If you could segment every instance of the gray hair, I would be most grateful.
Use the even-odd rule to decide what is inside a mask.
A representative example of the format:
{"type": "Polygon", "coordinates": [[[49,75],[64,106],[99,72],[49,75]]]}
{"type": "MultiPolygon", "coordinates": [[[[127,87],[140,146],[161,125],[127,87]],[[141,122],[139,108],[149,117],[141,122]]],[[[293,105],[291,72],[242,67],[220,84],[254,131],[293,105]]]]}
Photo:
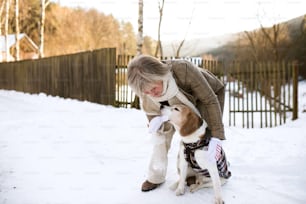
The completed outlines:
{"type": "Polygon", "coordinates": [[[170,69],[168,65],[161,62],[156,58],[146,55],[139,55],[131,60],[128,65],[128,70],[127,74],[128,78],[128,84],[137,95],[141,95],[143,92],[148,86],[149,85],[158,81],[164,81],[166,77],[167,79],[169,72],[170,74],[170,69]]]}

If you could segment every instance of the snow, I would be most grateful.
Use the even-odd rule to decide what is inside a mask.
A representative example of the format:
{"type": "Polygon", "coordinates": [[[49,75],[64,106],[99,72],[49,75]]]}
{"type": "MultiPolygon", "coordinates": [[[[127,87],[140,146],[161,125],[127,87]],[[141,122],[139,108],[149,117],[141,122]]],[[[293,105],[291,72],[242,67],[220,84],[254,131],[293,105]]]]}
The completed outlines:
{"type": "MultiPolygon", "coordinates": [[[[14,91],[0,90],[0,204],[131,204],[144,203],[148,204],[165,203],[169,204],[202,203],[213,203],[213,192],[211,188],[202,189],[194,193],[189,193],[187,187],[185,195],[177,196],[168,188],[178,178],[176,170],[176,157],[178,149],[179,136],[175,134],[169,154],[168,172],[166,182],[156,190],[144,193],[140,191],[140,186],[146,178],[148,164],[154,140],[149,134],[147,128],[147,121],[143,112],[138,110],[118,108],[39,94],[27,94],[14,91]]],[[[299,119],[294,121],[289,120],[286,124],[278,127],[246,129],[225,125],[227,139],[223,143],[230,165],[232,176],[227,184],[222,187],[223,196],[226,203],[244,204],[271,204],[306,203],[305,185],[306,181],[306,150],[305,146],[306,140],[306,113],[301,112],[306,104],[306,82],[300,82],[299,91],[299,119]]],[[[225,106],[225,118],[227,113],[225,106]]]]}

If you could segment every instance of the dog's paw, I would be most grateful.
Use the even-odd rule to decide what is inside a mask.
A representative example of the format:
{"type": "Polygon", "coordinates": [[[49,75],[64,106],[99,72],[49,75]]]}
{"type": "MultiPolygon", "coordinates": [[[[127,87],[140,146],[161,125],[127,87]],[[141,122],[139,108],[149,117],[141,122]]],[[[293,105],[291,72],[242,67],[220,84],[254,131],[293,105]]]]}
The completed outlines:
{"type": "Polygon", "coordinates": [[[215,197],[215,201],[214,204],[225,204],[225,202],[221,199],[223,198],[217,197],[215,197]]]}
{"type": "Polygon", "coordinates": [[[199,185],[197,184],[193,184],[189,186],[191,187],[189,188],[191,193],[193,193],[199,190],[199,185]]]}
{"type": "Polygon", "coordinates": [[[179,196],[184,194],[185,192],[185,188],[183,187],[178,187],[176,190],[176,195],[179,196]]]}
{"type": "Polygon", "coordinates": [[[175,191],[178,187],[179,182],[178,181],[169,186],[169,189],[173,191],[175,191]]]}

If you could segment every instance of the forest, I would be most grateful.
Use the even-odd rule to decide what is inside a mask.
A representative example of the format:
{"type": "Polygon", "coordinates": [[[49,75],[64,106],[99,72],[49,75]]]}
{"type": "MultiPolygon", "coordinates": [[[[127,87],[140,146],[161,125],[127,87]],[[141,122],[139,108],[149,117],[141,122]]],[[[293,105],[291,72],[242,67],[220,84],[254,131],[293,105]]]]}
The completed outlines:
{"type": "MultiPolygon", "coordinates": [[[[67,54],[102,48],[111,47],[117,48],[117,54],[135,55],[136,51],[136,36],[132,24],[128,22],[119,21],[111,15],[107,15],[94,9],[87,10],[80,8],[73,8],[63,7],[58,4],[50,1],[45,10],[44,39],[44,57],[67,54]]],[[[40,29],[41,8],[40,1],[36,0],[23,0],[19,2],[19,33],[26,33],[38,46],[40,42],[40,38],[39,33],[40,29]]],[[[10,2],[8,22],[8,34],[12,34],[16,32],[15,0],[11,0],[10,2]]],[[[0,31],[1,35],[4,35],[5,22],[6,15],[5,8],[7,0],[0,0],[0,17],[1,27],[0,31]]],[[[154,45],[154,40],[148,36],[144,36],[143,53],[152,54],[151,50],[154,45]]]]}
{"type": "MultiPolygon", "coordinates": [[[[43,36],[43,41],[44,45],[43,49],[44,57],[67,54],[103,48],[114,47],[117,49],[117,54],[128,55],[135,55],[137,47],[137,33],[130,22],[118,21],[113,15],[107,15],[95,9],[72,8],[64,7],[48,0],[0,0],[0,34],[4,35],[5,33],[12,34],[17,30],[21,33],[26,33],[37,45],[41,45],[41,29],[42,7],[41,2],[49,3],[44,6],[45,17],[43,36]],[[16,2],[18,2],[19,10],[18,21],[16,21],[16,2]]],[[[259,28],[252,31],[242,31],[236,34],[236,38],[223,46],[209,51],[205,53],[196,53],[195,56],[211,56],[210,58],[217,60],[224,60],[231,61],[235,60],[244,61],[252,61],[256,62],[263,61],[297,60],[301,66],[300,73],[306,77],[305,65],[306,63],[306,15],[295,18],[289,21],[276,24],[271,27],[264,27],[259,23],[259,28]]],[[[142,53],[156,56],[156,49],[158,46],[162,47],[162,39],[155,40],[149,36],[143,36],[142,53]]],[[[181,49],[188,49],[189,44],[185,44],[181,49]]]]}
{"type": "Polygon", "coordinates": [[[299,71],[300,75],[306,78],[306,15],[305,15],[274,25],[271,27],[264,27],[260,24],[259,28],[251,31],[244,31],[236,34],[236,39],[223,46],[210,51],[206,54],[218,59],[226,61],[251,61],[255,62],[272,61],[297,61],[300,67],[299,71]]]}

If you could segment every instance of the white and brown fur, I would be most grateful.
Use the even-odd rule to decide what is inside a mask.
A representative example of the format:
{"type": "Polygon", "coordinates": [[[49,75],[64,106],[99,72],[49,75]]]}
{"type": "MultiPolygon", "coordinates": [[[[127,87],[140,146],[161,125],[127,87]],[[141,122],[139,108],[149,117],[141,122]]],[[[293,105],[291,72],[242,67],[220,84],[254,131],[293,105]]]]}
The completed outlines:
{"type": "Polygon", "coordinates": [[[185,184],[186,178],[192,176],[196,176],[196,183],[190,186],[190,192],[194,192],[202,188],[207,187],[213,187],[215,196],[214,203],[216,204],[220,204],[224,203],[222,198],[221,187],[226,181],[228,179],[221,178],[218,173],[217,164],[209,162],[207,150],[203,149],[199,149],[195,151],[195,158],[199,165],[203,169],[207,169],[210,175],[210,178],[206,177],[195,172],[188,164],[184,157],[184,147],[183,143],[194,143],[201,139],[204,136],[207,125],[207,123],[203,120],[186,105],[176,105],[169,107],[162,107],[162,114],[169,115],[169,121],[175,128],[179,133],[181,137],[181,140],[178,157],[177,164],[179,176],[179,180],[173,184],[170,188],[176,192],[176,195],[183,195],[185,191],[185,184]]]}

